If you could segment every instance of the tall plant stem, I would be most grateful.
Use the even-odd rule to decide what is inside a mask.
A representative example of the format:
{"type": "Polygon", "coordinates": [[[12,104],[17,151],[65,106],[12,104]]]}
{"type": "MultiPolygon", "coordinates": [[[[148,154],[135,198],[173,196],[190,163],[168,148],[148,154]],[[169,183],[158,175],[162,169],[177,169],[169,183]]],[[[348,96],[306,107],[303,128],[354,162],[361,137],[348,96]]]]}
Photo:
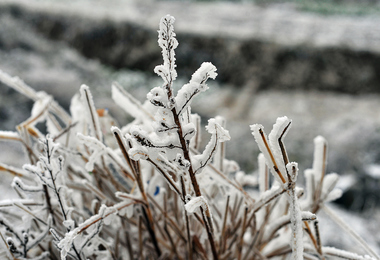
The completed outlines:
{"type": "Polygon", "coordinates": [[[145,207],[142,207],[143,215],[146,220],[147,224],[147,228],[150,235],[155,249],[158,256],[161,256],[161,251],[158,245],[158,242],[155,233],[153,217],[151,210],[149,206],[148,198],[145,192],[145,191],[141,177],[140,169],[140,165],[138,161],[132,161],[132,167],[136,182],[144,201],[146,202],[146,203],[145,207]]]}
{"type": "MultiPolygon", "coordinates": [[[[54,175],[53,177],[53,173],[49,168],[49,173],[52,181],[53,187],[53,189],[56,195],[58,202],[58,203],[60,206],[61,211],[65,221],[67,221],[67,216],[58,190],[56,185],[54,175]]],[[[48,164],[51,164],[51,158],[52,154],[49,153],[50,149],[48,141],[46,141],[46,150],[48,162],[48,164]]],[[[82,259],[79,253],[74,244],[72,244],[72,247],[78,259],[80,260],[82,259]]],[[[71,231],[68,227],[66,232],[70,232],[71,231]]],[[[52,218],[54,219],[53,215],[52,218]]],[[[47,192],[46,194],[48,194],[47,192]]]]}
{"type": "MultiPolygon", "coordinates": [[[[183,153],[186,160],[190,162],[190,166],[188,170],[190,177],[196,196],[202,196],[199,186],[196,179],[195,173],[193,169],[189,152],[189,148],[184,137],[181,122],[176,107],[173,102],[174,106],[171,110],[175,124],[178,128],[177,132],[183,153]]],[[[166,61],[164,56],[164,63],[167,62],[168,68],[169,73],[168,73],[166,81],[166,85],[163,87],[166,92],[169,101],[173,101],[173,95],[172,88],[175,77],[174,75],[175,69],[174,61],[175,61],[174,53],[171,52],[176,48],[170,40],[174,38],[175,35],[166,35],[165,42],[166,40],[166,45],[161,46],[166,49],[167,61],[166,61]]],[[[212,226],[211,215],[207,207],[205,211],[201,206],[200,209],[207,233],[211,248],[214,260],[218,260],[218,257],[212,231],[212,226]]],[[[169,27],[173,24],[166,22],[166,33],[171,32],[171,28],[169,27]]]]}
{"type": "Polygon", "coordinates": [[[125,144],[122,140],[117,130],[114,134],[119,146],[126,161],[128,163],[132,170],[133,175],[143,199],[146,204],[142,209],[144,217],[146,220],[147,228],[152,240],[155,249],[158,256],[161,256],[161,253],[155,233],[153,217],[149,204],[148,198],[145,192],[144,186],[141,178],[140,165],[138,161],[131,160],[126,149],[125,144]]]}
{"type": "Polygon", "coordinates": [[[46,201],[47,206],[48,210],[52,217],[52,222],[54,226],[55,224],[54,212],[50,201],[50,196],[48,192],[48,187],[45,185],[43,185],[43,190],[45,195],[46,201]]]}
{"type": "MultiPolygon", "coordinates": [[[[195,192],[196,196],[202,196],[199,185],[196,179],[195,173],[192,166],[189,150],[185,140],[183,136],[183,132],[180,120],[175,107],[171,110],[172,112],[175,123],[178,127],[178,135],[181,146],[184,156],[185,159],[190,162],[190,165],[188,170],[192,185],[195,192]]],[[[216,260],[218,259],[218,256],[216,248],[211,226],[212,226],[212,222],[210,214],[208,209],[207,208],[205,213],[204,210],[201,206],[200,208],[202,216],[204,222],[213,256],[213,259],[216,260]]]]}
{"type": "MultiPolygon", "coordinates": [[[[193,260],[193,252],[191,236],[190,230],[189,219],[187,214],[185,210],[184,209],[184,213],[186,222],[187,240],[188,248],[189,249],[188,258],[189,260],[193,260]]],[[[185,201],[186,192],[185,189],[185,185],[183,176],[180,177],[181,182],[182,194],[183,198],[182,196],[183,201],[185,201]]]]}

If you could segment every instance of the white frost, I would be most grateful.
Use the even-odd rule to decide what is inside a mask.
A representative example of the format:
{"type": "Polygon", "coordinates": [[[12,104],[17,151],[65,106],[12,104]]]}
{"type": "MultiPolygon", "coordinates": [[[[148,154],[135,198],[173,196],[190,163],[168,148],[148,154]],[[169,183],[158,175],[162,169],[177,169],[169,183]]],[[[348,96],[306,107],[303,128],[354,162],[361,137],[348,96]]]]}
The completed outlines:
{"type": "Polygon", "coordinates": [[[13,77],[1,70],[0,71],[0,81],[4,83],[6,85],[13,88],[14,89],[20,93],[32,99],[33,100],[37,100],[38,98],[37,92],[32,88],[26,84],[25,83],[25,82],[18,77],[13,77]]]}
{"type": "Polygon", "coordinates": [[[14,140],[19,140],[20,138],[19,134],[17,132],[9,131],[0,131],[0,137],[1,139],[14,140]]]}
{"type": "Polygon", "coordinates": [[[316,185],[319,183],[325,170],[324,166],[326,163],[326,158],[324,158],[325,151],[327,156],[327,149],[324,148],[327,147],[327,142],[325,138],[321,136],[317,136],[314,140],[314,146],[315,146],[314,150],[314,154],[313,167],[315,177],[316,185]]]}
{"type": "Polygon", "coordinates": [[[229,132],[219,125],[214,118],[213,118],[208,121],[208,126],[207,124],[206,128],[211,135],[211,139],[210,140],[206,146],[202,154],[193,156],[192,159],[192,163],[194,167],[195,171],[195,173],[200,173],[206,165],[210,162],[216,151],[217,146],[219,142],[224,142],[231,139],[230,138],[229,132]]]}
{"type": "Polygon", "coordinates": [[[265,191],[269,189],[269,179],[268,172],[265,160],[265,157],[263,153],[260,153],[258,157],[258,163],[259,181],[259,186],[260,194],[264,193],[265,191]]]}
{"type": "Polygon", "coordinates": [[[112,85],[112,98],[118,106],[119,106],[126,112],[135,118],[150,118],[153,116],[148,112],[146,110],[139,101],[121,87],[118,83],[114,82],[112,85]]]}
{"type": "Polygon", "coordinates": [[[306,169],[304,172],[306,183],[306,199],[303,201],[302,205],[304,209],[309,209],[310,206],[313,205],[314,196],[315,192],[315,184],[314,171],[311,169],[306,169]]]}
{"type": "Polygon", "coordinates": [[[334,201],[338,199],[342,196],[343,192],[341,189],[335,189],[333,190],[328,194],[324,200],[325,204],[327,202],[334,201]]]}
{"type": "Polygon", "coordinates": [[[148,158],[149,157],[148,153],[148,149],[142,146],[138,147],[135,147],[131,148],[128,152],[129,155],[132,160],[137,161],[141,159],[144,160],[148,158]]]}
{"type": "Polygon", "coordinates": [[[302,214],[299,205],[297,201],[297,196],[296,196],[294,191],[290,193],[290,198],[289,200],[290,204],[291,224],[292,232],[291,239],[292,255],[292,259],[296,260],[300,260],[303,259],[303,229],[302,214]]]}
{"type": "Polygon", "coordinates": [[[258,182],[257,180],[257,176],[250,174],[249,175],[245,174],[246,173],[242,171],[238,171],[235,176],[236,181],[241,185],[244,186],[246,185],[254,187],[257,186],[258,182]]]}
{"type": "Polygon", "coordinates": [[[333,190],[337,183],[339,179],[339,175],[335,173],[331,173],[331,174],[326,175],[323,180],[322,194],[321,197],[323,198],[327,197],[332,190],[333,190]]]}
{"type": "Polygon", "coordinates": [[[259,124],[255,124],[250,126],[251,130],[256,142],[257,143],[260,150],[264,155],[267,164],[269,168],[270,168],[273,175],[278,182],[279,183],[283,184],[284,183],[283,179],[285,180],[284,174],[280,172],[282,179],[275,171],[274,173],[275,164],[273,163],[277,162],[272,158],[269,145],[268,139],[264,131],[264,127],[259,124]]]}
{"type": "Polygon", "coordinates": [[[206,125],[206,129],[210,134],[214,134],[217,135],[217,141],[220,142],[224,142],[230,140],[231,138],[229,134],[229,131],[225,129],[217,123],[216,119],[212,118],[210,119],[209,119],[207,127],[206,125]]]}
{"type": "Polygon", "coordinates": [[[371,260],[375,260],[376,258],[368,256],[369,255],[361,256],[357,254],[342,250],[332,247],[322,247],[322,251],[325,253],[323,254],[335,256],[342,258],[356,260],[364,260],[366,259],[371,260]]]}
{"type": "Polygon", "coordinates": [[[295,183],[297,180],[299,168],[298,170],[298,164],[295,162],[291,162],[286,165],[287,172],[289,173],[291,180],[291,181],[295,183]]]}
{"type": "Polygon", "coordinates": [[[291,120],[284,116],[285,117],[281,117],[277,118],[276,122],[273,126],[272,130],[268,136],[269,140],[269,144],[273,155],[275,160],[277,163],[278,168],[282,174],[286,173],[284,160],[280,146],[279,141],[280,137],[282,140],[286,135],[290,128],[291,124],[291,120]]]}
{"type": "Polygon", "coordinates": [[[204,62],[198,70],[193,74],[191,79],[189,83],[184,85],[178,92],[176,99],[176,104],[178,113],[181,114],[186,111],[187,107],[190,106],[191,102],[195,96],[202,92],[207,91],[208,87],[205,82],[210,78],[215,79],[217,75],[216,68],[212,63],[208,62],[204,62]]]}
{"type": "Polygon", "coordinates": [[[91,134],[97,138],[98,140],[102,140],[102,134],[98,115],[95,106],[92,95],[90,91],[88,86],[84,85],[82,85],[80,89],[81,97],[83,105],[87,114],[87,118],[89,118],[90,119],[89,126],[91,130],[91,134]]]}
{"type": "Polygon", "coordinates": [[[190,213],[194,213],[196,209],[198,209],[200,207],[207,208],[208,206],[206,199],[202,196],[200,196],[196,197],[191,198],[191,200],[186,203],[185,206],[186,211],[190,213]]]}
{"type": "Polygon", "coordinates": [[[99,157],[103,155],[107,152],[107,148],[104,144],[94,137],[88,136],[84,136],[83,134],[79,133],[78,132],[77,136],[80,141],[85,144],[92,149],[93,149],[93,151],[91,155],[88,159],[88,161],[85,166],[86,170],[91,172],[94,168],[95,163],[98,161],[99,157]]]}
{"type": "Polygon", "coordinates": [[[175,80],[177,76],[175,61],[175,54],[174,50],[178,47],[178,42],[175,37],[176,35],[174,31],[174,27],[175,17],[169,15],[163,16],[160,21],[158,35],[158,43],[162,50],[162,56],[165,64],[157,66],[154,70],[165,82],[165,84],[171,83],[170,81],[175,80]]]}

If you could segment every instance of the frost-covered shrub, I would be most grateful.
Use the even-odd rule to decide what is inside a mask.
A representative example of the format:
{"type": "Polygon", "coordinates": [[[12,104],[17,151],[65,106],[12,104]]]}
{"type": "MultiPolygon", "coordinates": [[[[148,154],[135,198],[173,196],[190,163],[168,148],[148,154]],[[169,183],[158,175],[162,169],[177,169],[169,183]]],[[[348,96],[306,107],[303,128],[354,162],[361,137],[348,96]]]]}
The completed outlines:
{"type": "MultiPolygon", "coordinates": [[[[163,64],[156,67],[155,71],[163,80],[163,85],[151,89],[143,105],[115,82],[111,87],[115,103],[136,119],[120,129],[106,110],[96,109],[89,88],[83,85],[79,94],[73,97],[69,114],[46,93],[36,92],[20,80],[0,71],[0,80],[35,101],[30,118],[18,125],[16,132],[0,132],[1,139],[19,142],[23,147],[30,161],[21,169],[0,163],[0,169],[14,175],[13,187],[21,199],[0,202],[0,232],[2,239],[2,259],[200,259],[261,259],[290,257],[294,259],[322,259],[334,257],[349,259],[373,258],[322,246],[319,231],[317,214],[321,209],[333,215],[324,204],[339,197],[342,193],[334,187],[338,179],[338,174],[326,174],[327,141],[322,137],[316,137],[313,167],[305,171],[306,190],[297,186],[298,164],[289,160],[283,140],[291,126],[291,120],[286,117],[279,117],[268,137],[260,124],[251,125],[252,133],[262,153],[258,157],[258,176],[246,175],[235,162],[225,159],[224,142],[231,140],[223,118],[217,117],[209,120],[206,129],[211,137],[204,149],[200,149],[200,116],[191,113],[191,102],[200,93],[207,90],[207,80],[217,77],[216,68],[212,63],[203,63],[187,83],[176,94],[172,86],[176,78],[175,50],[178,45],[173,28],[174,18],[168,15],[161,19],[158,42],[162,50],[163,64]],[[43,135],[36,126],[39,122],[46,124],[48,135],[43,135]],[[244,186],[256,188],[245,191],[244,186]]],[[[357,238],[371,255],[378,257],[361,239],[357,238]]],[[[336,217],[337,222],[353,233],[336,217]]]]}

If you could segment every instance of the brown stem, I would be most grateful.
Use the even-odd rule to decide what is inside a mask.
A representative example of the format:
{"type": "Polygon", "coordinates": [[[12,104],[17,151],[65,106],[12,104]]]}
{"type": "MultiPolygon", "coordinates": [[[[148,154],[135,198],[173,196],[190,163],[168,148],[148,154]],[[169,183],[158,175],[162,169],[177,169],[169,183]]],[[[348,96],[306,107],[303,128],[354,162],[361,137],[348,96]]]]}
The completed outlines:
{"type": "MultiPolygon", "coordinates": [[[[166,235],[170,243],[172,248],[172,252],[175,254],[177,259],[182,260],[183,260],[182,256],[181,258],[177,250],[176,246],[170,233],[168,229],[167,220],[166,218],[164,221],[164,228],[163,228],[166,235]]],[[[167,195],[165,192],[164,197],[164,211],[167,212],[168,212],[167,207],[167,195]]],[[[159,226],[158,224],[157,226],[159,226]]]]}
{"type": "Polygon", "coordinates": [[[243,221],[243,225],[240,227],[242,228],[238,245],[237,247],[238,251],[238,260],[241,260],[242,254],[243,243],[244,243],[243,239],[245,232],[246,221],[247,219],[248,208],[245,208],[244,216],[243,221]]]}
{"type": "MultiPolygon", "coordinates": [[[[171,187],[175,190],[178,195],[180,195],[181,194],[178,188],[171,178],[167,175],[165,171],[159,167],[156,163],[149,158],[146,160],[151,163],[162,175],[167,181],[171,187]]],[[[183,201],[185,201],[184,199],[183,197],[183,201]]]]}
{"type": "Polygon", "coordinates": [[[321,177],[318,183],[316,190],[315,189],[314,200],[315,204],[312,210],[313,213],[315,213],[319,210],[322,191],[323,181],[325,175],[326,169],[327,151],[327,147],[326,143],[324,143],[323,152],[323,163],[322,168],[321,177]]]}
{"type": "MultiPolygon", "coordinates": [[[[181,123],[175,107],[171,110],[172,112],[175,123],[178,127],[178,131],[177,131],[179,139],[184,156],[185,159],[190,162],[190,166],[188,170],[189,174],[192,184],[196,196],[202,196],[199,186],[196,179],[195,173],[192,166],[189,150],[185,140],[183,136],[183,132],[181,123]]],[[[207,233],[214,260],[218,260],[218,256],[214,240],[212,231],[211,226],[212,225],[211,218],[205,216],[210,216],[209,209],[207,209],[205,213],[204,210],[201,206],[200,209],[203,219],[207,233]]]]}
{"type": "Polygon", "coordinates": [[[43,185],[43,188],[46,200],[48,210],[52,217],[52,221],[53,225],[55,225],[55,221],[54,214],[50,200],[50,196],[48,192],[48,189],[46,185],[43,185]]]}
{"type": "Polygon", "coordinates": [[[262,129],[259,129],[259,132],[263,141],[267,151],[270,156],[272,162],[274,166],[273,167],[274,171],[277,173],[280,178],[282,182],[282,183],[286,183],[286,181],[282,174],[279,170],[277,164],[273,155],[270,148],[269,147],[267,140],[264,135],[264,133],[262,129]]]}
{"type": "Polygon", "coordinates": [[[155,234],[154,227],[153,217],[150,209],[148,199],[146,194],[145,191],[141,177],[139,161],[135,162],[135,161],[132,162],[133,168],[133,170],[137,184],[144,201],[146,202],[146,207],[143,207],[142,209],[145,220],[146,218],[147,224],[147,228],[152,240],[155,249],[158,256],[162,255],[161,254],[161,251],[158,245],[157,239],[155,234]]]}
{"type": "Polygon", "coordinates": [[[226,236],[226,232],[227,226],[226,226],[228,214],[229,205],[230,195],[228,195],[227,198],[226,206],[225,208],[225,212],[223,220],[222,231],[220,239],[219,252],[222,254],[224,252],[226,244],[227,239],[226,236]]]}
{"type": "Polygon", "coordinates": [[[324,259],[323,255],[322,250],[321,240],[319,230],[319,224],[318,226],[319,222],[318,221],[314,221],[314,226],[316,237],[318,249],[318,253],[322,256],[322,259],[324,259]]]}
{"type": "Polygon", "coordinates": [[[185,235],[183,234],[181,229],[172,219],[167,213],[154,199],[151,195],[148,195],[151,202],[154,204],[155,208],[157,208],[165,218],[171,226],[173,229],[177,234],[183,241],[186,241],[185,235]]]}
{"type": "Polygon", "coordinates": [[[143,200],[146,202],[146,206],[142,208],[143,214],[146,219],[147,223],[147,228],[152,240],[155,249],[158,256],[161,256],[161,251],[158,245],[157,239],[155,234],[153,218],[149,205],[148,198],[145,192],[145,191],[141,177],[140,166],[139,161],[135,161],[131,160],[127,152],[128,149],[126,149],[125,144],[122,140],[118,133],[114,130],[114,135],[122,152],[125,159],[130,166],[138,187],[142,196],[143,200]]]}
{"type": "MultiPolygon", "coordinates": [[[[187,240],[188,247],[189,251],[188,254],[188,259],[191,260],[193,259],[193,252],[191,236],[190,231],[189,218],[185,210],[184,213],[186,222],[187,240]]],[[[186,195],[184,179],[182,175],[181,175],[180,180],[181,180],[182,198],[184,202],[185,200],[185,193],[186,195]]]]}
{"type": "Polygon", "coordinates": [[[149,207],[142,207],[142,212],[144,216],[144,217],[147,221],[147,229],[150,236],[151,236],[154,247],[159,257],[161,255],[161,251],[158,245],[158,244],[154,228],[153,223],[153,218],[149,209],[149,207]]]}

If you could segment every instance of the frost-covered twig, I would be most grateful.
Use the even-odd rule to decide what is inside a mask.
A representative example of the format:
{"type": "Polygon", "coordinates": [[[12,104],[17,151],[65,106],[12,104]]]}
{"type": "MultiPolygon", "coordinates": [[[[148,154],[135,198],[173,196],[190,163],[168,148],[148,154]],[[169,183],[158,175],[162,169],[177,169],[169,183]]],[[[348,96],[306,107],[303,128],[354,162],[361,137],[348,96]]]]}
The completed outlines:
{"type": "Polygon", "coordinates": [[[272,151],[271,150],[268,143],[268,139],[265,134],[263,130],[263,126],[262,125],[254,124],[255,125],[251,125],[252,134],[253,134],[258,145],[261,151],[264,155],[266,159],[266,161],[270,169],[274,171],[276,174],[274,175],[276,179],[278,179],[279,183],[286,183],[285,176],[284,178],[284,173],[280,171],[272,151]]]}
{"type": "Polygon", "coordinates": [[[154,229],[154,225],[152,213],[149,204],[148,200],[142,180],[140,169],[140,165],[139,161],[131,160],[127,152],[129,150],[132,148],[130,144],[127,144],[126,140],[120,135],[120,131],[116,128],[112,128],[114,135],[116,138],[119,146],[123,153],[125,159],[131,168],[136,182],[143,199],[147,206],[142,208],[143,214],[146,219],[147,223],[147,227],[157,254],[159,257],[161,254],[161,250],[158,245],[157,240],[154,229]]]}
{"type": "Polygon", "coordinates": [[[154,118],[151,114],[151,113],[146,110],[143,105],[130,94],[123,89],[117,82],[113,82],[112,87],[112,97],[116,104],[120,106],[123,110],[131,115],[135,118],[137,119],[146,118],[153,120],[154,118]]]}
{"type": "Polygon", "coordinates": [[[297,198],[295,191],[295,182],[297,178],[298,172],[298,165],[295,163],[290,163],[286,165],[286,167],[290,177],[289,182],[291,189],[287,192],[289,196],[290,209],[292,234],[291,238],[292,250],[292,259],[299,260],[303,259],[303,226],[302,215],[300,207],[298,203],[297,198]]]}
{"type": "Polygon", "coordinates": [[[91,119],[91,123],[89,124],[91,131],[91,135],[95,137],[99,140],[102,141],[103,136],[101,130],[98,114],[97,114],[92,95],[90,91],[88,86],[84,85],[82,85],[80,89],[82,101],[84,105],[86,113],[88,113],[89,118],[91,119]]]}
{"type": "Polygon", "coordinates": [[[369,256],[363,256],[353,253],[342,250],[336,249],[338,248],[328,247],[323,247],[323,252],[327,255],[328,255],[344,259],[353,260],[363,260],[380,259],[378,258],[373,258],[369,256]]]}

